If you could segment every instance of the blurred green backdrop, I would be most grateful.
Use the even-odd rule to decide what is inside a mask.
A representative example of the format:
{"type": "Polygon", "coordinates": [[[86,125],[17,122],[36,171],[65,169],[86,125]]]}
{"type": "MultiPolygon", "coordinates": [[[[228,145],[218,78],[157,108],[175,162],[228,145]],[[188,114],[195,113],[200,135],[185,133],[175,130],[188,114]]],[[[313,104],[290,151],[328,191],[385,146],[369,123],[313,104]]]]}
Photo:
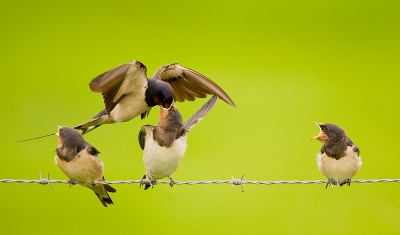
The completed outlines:
{"type": "MultiPolygon", "coordinates": [[[[57,125],[73,126],[91,117],[103,108],[101,95],[90,92],[88,85],[91,79],[113,67],[134,59],[147,65],[149,77],[161,65],[176,62],[204,74],[223,87],[237,105],[237,111],[220,101],[209,114],[189,135],[189,147],[174,177],[177,181],[239,178],[243,173],[246,180],[308,180],[325,179],[318,170],[315,159],[321,143],[308,140],[319,132],[313,121],[332,122],[342,126],[361,150],[364,165],[354,179],[400,178],[399,167],[400,159],[397,155],[400,87],[400,30],[399,1],[113,1],[2,1],[0,7],[2,90],[1,94],[2,128],[0,179],[38,179],[38,171],[51,173],[51,179],[67,179],[54,163],[56,136],[20,144],[15,141],[57,131],[57,125]]],[[[91,191],[78,186],[54,185],[55,190],[35,184],[4,184],[0,185],[1,214],[0,227],[5,232],[38,234],[151,233],[174,234],[184,233],[199,234],[209,233],[218,234],[398,234],[400,230],[400,185],[393,183],[381,184],[354,184],[350,187],[324,189],[324,185],[277,185],[267,186],[245,185],[245,193],[228,185],[167,186],[162,184],[149,191],[138,190],[138,185],[116,185],[118,192],[112,195],[115,205],[104,209],[91,191]]],[[[156,124],[159,109],[154,109],[148,120],[135,119],[127,123],[104,126],[86,136],[86,140],[98,148],[106,167],[106,180],[139,179],[145,171],[136,135],[143,124],[156,124]]],[[[185,120],[196,111],[206,100],[176,104],[185,120]]]]}

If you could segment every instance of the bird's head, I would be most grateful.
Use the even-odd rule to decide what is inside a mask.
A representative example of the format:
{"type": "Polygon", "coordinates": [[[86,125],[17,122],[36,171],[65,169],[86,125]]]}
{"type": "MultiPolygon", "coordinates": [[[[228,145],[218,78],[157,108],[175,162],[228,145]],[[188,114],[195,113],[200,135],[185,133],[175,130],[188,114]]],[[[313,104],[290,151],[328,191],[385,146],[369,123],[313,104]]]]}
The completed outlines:
{"type": "Polygon", "coordinates": [[[57,135],[59,143],[59,147],[60,146],[67,148],[73,148],[79,146],[84,140],[82,134],[81,134],[76,130],[72,128],[58,126],[58,132],[54,133],[57,135]]]}
{"type": "Polygon", "coordinates": [[[316,124],[320,129],[320,131],[318,135],[311,138],[311,139],[315,139],[319,140],[322,144],[324,144],[330,141],[332,141],[334,142],[342,140],[346,135],[345,131],[340,127],[334,124],[328,123],[319,123],[315,122],[316,124]]]}
{"type": "Polygon", "coordinates": [[[168,109],[172,107],[174,102],[174,92],[170,84],[169,84],[165,82],[161,82],[154,87],[155,90],[154,93],[153,103],[165,109],[168,109]]]}

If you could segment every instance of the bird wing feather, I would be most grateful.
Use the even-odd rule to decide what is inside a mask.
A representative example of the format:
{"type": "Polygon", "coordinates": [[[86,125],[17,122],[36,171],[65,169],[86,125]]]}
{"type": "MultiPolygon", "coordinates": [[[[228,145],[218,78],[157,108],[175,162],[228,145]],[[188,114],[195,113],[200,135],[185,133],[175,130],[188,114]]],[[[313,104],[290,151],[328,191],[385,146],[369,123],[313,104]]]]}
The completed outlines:
{"type": "Polygon", "coordinates": [[[160,67],[153,76],[153,78],[160,79],[166,82],[170,83],[174,90],[175,96],[175,100],[181,102],[188,100],[192,101],[196,98],[203,98],[207,95],[216,95],[227,103],[232,106],[236,109],[235,104],[224,90],[211,80],[205,76],[195,71],[188,68],[182,66],[177,63],[173,63],[160,67]]]}
{"type": "Polygon", "coordinates": [[[147,86],[146,68],[145,65],[138,61],[131,61],[124,64],[118,66],[104,73],[93,79],[89,85],[91,90],[98,93],[102,93],[103,99],[105,104],[105,108],[108,114],[111,112],[118,102],[124,95],[135,92],[143,87],[147,86]]]}

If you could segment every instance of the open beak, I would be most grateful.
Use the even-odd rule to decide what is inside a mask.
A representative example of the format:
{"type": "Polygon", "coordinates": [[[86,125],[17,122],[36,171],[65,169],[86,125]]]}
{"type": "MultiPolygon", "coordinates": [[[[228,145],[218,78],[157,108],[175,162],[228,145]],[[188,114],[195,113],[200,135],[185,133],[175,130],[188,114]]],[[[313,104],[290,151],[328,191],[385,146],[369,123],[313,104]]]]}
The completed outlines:
{"type": "Polygon", "coordinates": [[[310,138],[310,140],[317,139],[317,140],[321,140],[325,135],[321,128],[319,123],[315,121],[314,122],[320,129],[320,131],[318,135],[310,138]]]}
{"type": "Polygon", "coordinates": [[[170,110],[174,105],[174,99],[171,104],[170,104],[168,108],[168,103],[163,104],[161,107],[165,110],[170,110]]]}

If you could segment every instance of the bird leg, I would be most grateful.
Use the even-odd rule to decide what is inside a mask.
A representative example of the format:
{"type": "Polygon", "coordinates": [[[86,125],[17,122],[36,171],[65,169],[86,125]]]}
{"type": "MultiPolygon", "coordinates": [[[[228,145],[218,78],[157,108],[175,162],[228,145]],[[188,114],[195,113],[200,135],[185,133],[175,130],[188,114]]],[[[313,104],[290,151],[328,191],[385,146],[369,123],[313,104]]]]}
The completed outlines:
{"type": "Polygon", "coordinates": [[[173,186],[175,183],[172,177],[171,176],[167,177],[170,179],[170,184],[169,182],[170,187],[174,187],[173,186]]]}
{"type": "MultiPolygon", "coordinates": [[[[148,175],[147,173],[141,178],[144,179],[149,179],[150,181],[150,183],[146,183],[144,184],[145,186],[144,190],[147,190],[151,185],[152,187],[153,188],[156,183],[156,181],[155,181],[153,176],[152,175],[148,175]]],[[[140,188],[139,186],[140,189],[143,184],[141,181],[140,186],[140,188]]]]}
{"type": "Polygon", "coordinates": [[[333,185],[337,183],[332,179],[328,179],[325,189],[327,189],[329,183],[329,186],[330,184],[333,189],[333,185]]]}
{"type": "Polygon", "coordinates": [[[149,178],[150,182],[150,183],[152,187],[153,188],[155,184],[156,186],[157,182],[151,174],[150,174],[148,178],[149,178]]]}
{"type": "MultiPolygon", "coordinates": [[[[139,187],[140,189],[143,184],[143,181],[141,181],[139,185],[139,187]]],[[[146,179],[146,173],[142,178],[142,179],[146,179]]]]}
{"type": "Polygon", "coordinates": [[[76,184],[74,180],[73,179],[69,179],[68,182],[70,188],[74,185],[76,184]]]}
{"type": "Polygon", "coordinates": [[[157,182],[154,178],[151,173],[146,173],[143,177],[143,179],[147,179],[146,178],[150,180],[150,183],[146,183],[145,186],[144,190],[146,190],[151,186],[153,188],[155,184],[156,186],[157,182]]]}
{"type": "Polygon", "coordinates": [[[341,186],[345,184],[348,184],[346,185],[350,186],[351,180],[349,177],[348,179],[347,179],[340,184],[340,186],[341,186]]]}

